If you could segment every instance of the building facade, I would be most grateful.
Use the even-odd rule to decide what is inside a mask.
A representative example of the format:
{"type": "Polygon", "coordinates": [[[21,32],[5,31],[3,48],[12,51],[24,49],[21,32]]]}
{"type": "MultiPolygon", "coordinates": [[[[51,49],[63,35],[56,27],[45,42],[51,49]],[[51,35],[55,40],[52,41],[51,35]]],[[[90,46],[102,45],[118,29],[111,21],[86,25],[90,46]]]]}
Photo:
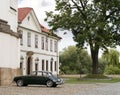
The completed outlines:
{"type": "Polygon", "coordinates": [[[58,42],[60,39],[61,38],[51,32],[39,23],[38,19],[37,18],[33,9],[31,8],[25,7],[27,8],[19,8],[18,11],[18,31],[21,35],[20,44],[20,69],[22,70],[22,74],[24,75],[31,74],[32,71],[37,71],[41,70],[48,71],[52,72],[54,75],[58,75],[59,73],[59,61],[58,46],[58,42]]]}
{"type": "Polygon", "coordinates": [[[0,85],[6,85],[10,84],[14,76],[19,74],[20,73],[19,70],[19,64],[20,60],[19,57],[20,55],[19,36],[17,32],[17,25],[18,27],[17,19],[18,13],[17,4],[17,0],[1,0],[0,3],[0,13],[1,11],[0,16],[0,85]]]}

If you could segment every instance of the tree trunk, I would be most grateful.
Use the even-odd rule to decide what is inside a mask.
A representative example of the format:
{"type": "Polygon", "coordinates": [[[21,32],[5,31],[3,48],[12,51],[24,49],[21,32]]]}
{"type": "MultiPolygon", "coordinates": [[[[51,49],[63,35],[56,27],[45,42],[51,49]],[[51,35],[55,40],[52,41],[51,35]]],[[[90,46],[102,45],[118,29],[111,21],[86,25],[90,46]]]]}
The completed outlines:
{"type": "Polygon", "coordinates": [[[96,49],[91,49],[91,53],[92,63],[92,74],[98,74],[98,55],[99,49],[98,48],[96,49]]]}

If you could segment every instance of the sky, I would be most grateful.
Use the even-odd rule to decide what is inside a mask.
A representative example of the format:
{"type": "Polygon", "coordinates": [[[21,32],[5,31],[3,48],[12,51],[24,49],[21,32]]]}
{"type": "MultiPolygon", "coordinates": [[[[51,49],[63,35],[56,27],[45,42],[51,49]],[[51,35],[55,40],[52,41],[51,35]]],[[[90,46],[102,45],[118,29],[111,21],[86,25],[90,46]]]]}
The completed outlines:
{"type": "MultiPolygon", "coordinates": [[[[46,17],[45,11],[49,12],[50,11],[54,11],[55,7],[55,1],[53,0],[18,0],[18,7],[32,7],[34,10],[38,19],[41,24],[49,29],[50,28],[47,23],[47,22],[44,21],[44,20],[46,17]]],[[[58,48],[59,46],[59,51],[61,51],[65,48],[66,48],[71,45],[75,45],[76,44],[73,40],[72,38],[73,36],[71,32],[67,31],[59,31],[57,34],[61,37],[63,38],[59,41],[59,45],[58,48]],[[64,32],[68,32],[65,34],[64,36],[64,32]]]]}

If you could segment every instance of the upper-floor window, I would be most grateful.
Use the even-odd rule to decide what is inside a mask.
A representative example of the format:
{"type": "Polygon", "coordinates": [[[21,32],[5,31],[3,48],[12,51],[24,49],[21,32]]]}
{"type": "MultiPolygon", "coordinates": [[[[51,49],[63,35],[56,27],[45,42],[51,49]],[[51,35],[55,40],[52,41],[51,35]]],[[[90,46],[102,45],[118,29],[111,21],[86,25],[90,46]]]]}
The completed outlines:
{"type": "Polygon", "coordinates": [[[46,50],[48,50],[48,38],[46,36],[46,50]]]}
{"type": "Polygon", "coordinates": [[[35,35],[35,48],[38,48],[38,35],[35,35]]]}
{"type": "Polygon", "coordinates": [[[57,52],[57,41],[54,41],[54,51],[57,52]]]}
{"type": "Polygon", "coordinates": [[[28,16],[28,22],[30,20],[30,16],[28,16]]]}
{"type": "Polygon", "coordinates": [[[18,32],[20,36],[20,45],[23,45],[23,31],[19,30],[18,32]]]}
{"type": "Polygon", "coordinates": [[[27,34],[27,43],[28,47],[31,47],[31,33],[29,31],[27,34]]]}
{"type": "Polygon", "coordinates": [[[42,39],[41,43],[41,47],[44,51],[44,37],[40,38],[42,39]]]}
{"type": "Polygon", "coordinates": [[[50,43],[50,51],[53,51],[53,42],[51,38],[50,43]]]}

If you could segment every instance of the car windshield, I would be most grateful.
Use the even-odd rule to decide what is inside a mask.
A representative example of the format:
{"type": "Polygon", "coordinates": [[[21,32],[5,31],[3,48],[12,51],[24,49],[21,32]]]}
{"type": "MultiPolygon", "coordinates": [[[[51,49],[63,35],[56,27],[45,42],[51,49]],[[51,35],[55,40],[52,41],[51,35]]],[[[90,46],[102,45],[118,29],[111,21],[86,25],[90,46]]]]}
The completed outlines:
{"type": "Polygon", "coordinates": [[[48,72],[47,75],[49,76],[53,76],[52,73],[48,72]]]}

